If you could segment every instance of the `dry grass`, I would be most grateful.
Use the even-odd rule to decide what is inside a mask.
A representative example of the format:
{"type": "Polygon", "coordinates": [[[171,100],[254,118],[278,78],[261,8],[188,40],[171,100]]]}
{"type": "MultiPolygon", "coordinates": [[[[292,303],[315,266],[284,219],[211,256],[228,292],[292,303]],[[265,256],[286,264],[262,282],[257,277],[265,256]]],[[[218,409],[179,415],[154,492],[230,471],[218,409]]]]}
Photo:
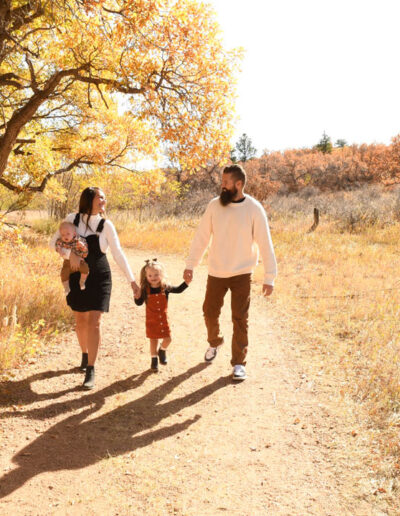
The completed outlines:
{"type": "Polygon", "coordinates": [[[14,365],[22,356],[34,354],[40,347],[44,339],[59,329],[70,323],[71,315],[65,304],[65,299],[59,280],[60,259],[46,247],[45,242],[37,238],[24,238],[20,230],[4,230],[0,236],[0,306],[1,310],[0,331],[0,372],[14,365]]]}
{"type": "MultiPolygon", "coordinates": [[[[400,262],[397,247],[400,230],[400,223],[381,229],[373,226],[361,234],[341,234],[335,231],[327,224],[311,234],[305,234],[305,224],[299,224],[297,230],[275,222],[274,238],[278,260],[280,264],[280,275],[276,289],[276,303],[280,310],[292,318],[294,331],[318,351],[323,353],[327,365],[337,368],[337,377],[342,377],[344,383],[339,389],[343,395],[350,395],[362,403],[373,423],[376,438],[381,431],[384,435],[382,442],[387,452],[400,458],[400,449],[398,439],[398,426],[400,422],[400,284],[398,273],[400,262]]],[[[392,473],[398,474],[395,464],[392,473]]]]}
{"type": "Polygon", "coordinates": [[[164,219],[158,221],[150,220],[140,223],[136,221],[125,223],[120,219],[113,217],[112,219],[116,225],[118,230],[121,243],[123,247],[130,247],[152,251],[158,251],[164,253],[179,254],[183,254],[187,253],[198,222],[197,220],[172,218],[164,219]]]}
{"type": "Polygon", "coordinates": [[[287,221],[297,221],[311,216],[314,207],[319,209],[323,219],[332,222],[333,227],[342,232],[358,233],[366,230],[372,226],[384,227],[400,221],[400,191],[398,187],[389,190],[379,185],[363,186],[356,190],[324,193],[313,187],[307,187],[297,194],[283,195],[274,195],[266,201],[268,211],[273,219],[283,219],[287,221]]]}

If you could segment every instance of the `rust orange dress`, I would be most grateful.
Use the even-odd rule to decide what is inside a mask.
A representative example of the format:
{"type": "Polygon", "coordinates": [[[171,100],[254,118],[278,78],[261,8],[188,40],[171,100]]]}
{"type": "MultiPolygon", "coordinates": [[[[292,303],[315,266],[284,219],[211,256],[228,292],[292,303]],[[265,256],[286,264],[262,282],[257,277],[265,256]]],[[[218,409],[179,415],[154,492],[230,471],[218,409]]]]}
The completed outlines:
{"type": "Polygon", "coordinates": [[[164,290],[159,293],[153,294],[150,293],[150,289],[148,289],[146,307],[146,335],[148,338],[155,339],[170,337],[170,330],[167,317],[167,298],[164,290]]]}
{"type": "Polygon", "coordinates": [[[168,302],[168,297],[170,293],[181,293],[189,286],[184,282],[177,287],[168,286],[163,289],[160,287],[152,288],[154,287],[147,288],[147,295],[145,301],[143,294],[139,299],[135,299],[136,305],[141,305],[146,301],[146,337],[152,339],[161,339],[170,337],[170,328],[168,322],[167,312],[168,302]]]}

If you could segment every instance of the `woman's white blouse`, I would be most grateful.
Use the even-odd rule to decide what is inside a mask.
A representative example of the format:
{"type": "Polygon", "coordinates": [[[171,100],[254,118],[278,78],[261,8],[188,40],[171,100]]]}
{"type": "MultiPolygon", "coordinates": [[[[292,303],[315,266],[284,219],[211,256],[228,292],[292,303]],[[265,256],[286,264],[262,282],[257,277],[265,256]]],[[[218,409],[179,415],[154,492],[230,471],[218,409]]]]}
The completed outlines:
{"type": "MultiPolygon", "coordinates": [[[[110,220],[106,219],[101,233],[99,233],[99,240],[100,248],[103,253],[107,252],[109,246],[115,261],[124,273],[129,282],[135,281],[135,278],[121,246],[117,233],[113,224],[110,220]]],[[[86,237],[90,235],[96,234],[96,230],[98,225],[103,218],[99,215],[91,216],[89,222],[89,229],[86,224],[87,216],[86,214],[80,216],[79,224],[77,228],[77,232],[79,236],[86,237]]],[[[61,236],[58,229],[50,242],[50,247],[55,250],[55,242],[61,236]]],[[[65,221],[73,223],[76,213],[71,213],[65,219],[65,221]]],[[[64,257],[69,258],[69,252],[64,257]]]]}

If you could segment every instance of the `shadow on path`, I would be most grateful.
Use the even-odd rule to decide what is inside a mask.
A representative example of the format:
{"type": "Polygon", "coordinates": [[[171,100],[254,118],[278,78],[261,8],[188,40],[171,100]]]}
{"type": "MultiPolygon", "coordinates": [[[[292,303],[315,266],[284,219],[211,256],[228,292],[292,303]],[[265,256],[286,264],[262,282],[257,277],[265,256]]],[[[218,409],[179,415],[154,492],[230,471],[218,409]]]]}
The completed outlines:
{"type": "MultiPolygon", "coordinates": [[[[56,402],[42,407],[33,408],[28,410],[17,410],[3,414],[3,418],[12,418],[21,417],[31,419],[46,420],[51,417],[66,413],[89,406],[96,404],[96,411],[103,405],[106,398],[132,389],[139,386],[149,376],[154,375],[150,369],[140,374],[131,376],[126,379],[117,381],[98,391],[87,391],[83,390],[81,384],[63,392],[81,392],[82,395],[78,398],[72,400],[56,402]]],[[[50,395],[38,399],[51,399],[50,395]]]]}
{"type": "MultiPolygon", "coordinates": [[[[223,377],[191,393],[167,402],[161,403],[164,398],[189,377],[205,369],[207,364],[201,363],[157,387],[142,397],[90,420],[85,420],[97,411],[104,403],[105,395],[109,388],[103,390],[85,397],[83,402],[91,404],[79,413],[65,419],[51,428],[15,455],[13,461],[18,467],[0,478],[0,498],[5,497],[24,485],[28,480],[41,473],[69,469],[79,469],[92,465],[108,456],[117,456],[149,445],[155,441],[162,440],[185,430],[199,419],[199,414],[180,423],[176,423],[156,430],[151,429],[170,416],[200,402],[218,390],[231,384],[231,375],[223,377]],[[143,435],[134,435],[146,431],[143,435]]],[[[146,371],[134,379],[131,378],[120,382],[126,386],[130,383],[130,388],[134,388],[141,384],[150,373],[146,371]]],[[[71,408],[75,401],[66,404],[71,408]]]]}
{"type": "Polygon", "coordinates": [[[12,381],[14,380],[8,380],[0,382],[0,406],[10,406],[15,404],[20,405],[28,405],[40,401],[59,398],[68,393],[76,390],[76,387],[66,389],[58,392],[42,393],[43,394],[37,393],[32,390],[32,385],[34,382],[54,378],[68,374],[80,373],[82,376],[82,372],[76,367],[70,369],[46,371],[31,376],[22,380],[12,381]]]}

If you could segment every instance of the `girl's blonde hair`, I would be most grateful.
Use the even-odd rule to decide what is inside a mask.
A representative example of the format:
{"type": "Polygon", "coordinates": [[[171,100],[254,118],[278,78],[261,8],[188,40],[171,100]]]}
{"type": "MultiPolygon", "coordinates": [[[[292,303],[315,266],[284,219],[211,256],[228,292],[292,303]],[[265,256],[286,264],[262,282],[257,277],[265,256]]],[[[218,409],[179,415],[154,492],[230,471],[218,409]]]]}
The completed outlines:
{"type": "Polygon", "coordinates": [[[161,281],[161,291],[164,291],[167,286],[167,279],[165,269],[163,264],[157,260],[157,258],[145,260],[145,264],[142,268],[140,274],[140,281],[141,291],[143,298],[146,303],[147,299],[147,290],[150,289],[150,285],[147,280],[146,273],[146,269],[156,269],[160,271],[161,281]]]}

